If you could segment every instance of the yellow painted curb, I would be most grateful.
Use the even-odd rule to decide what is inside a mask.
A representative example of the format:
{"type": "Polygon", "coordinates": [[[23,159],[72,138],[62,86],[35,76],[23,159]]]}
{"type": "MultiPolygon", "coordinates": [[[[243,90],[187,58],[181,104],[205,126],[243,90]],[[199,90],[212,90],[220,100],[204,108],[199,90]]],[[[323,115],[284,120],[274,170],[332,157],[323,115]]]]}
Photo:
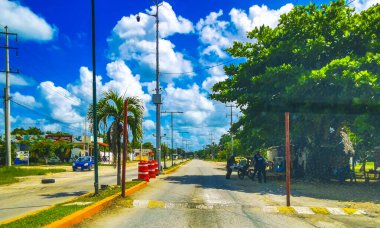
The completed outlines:
{"type": "MultiPolygon", "coordinates": [[[[55,228],[70,227],[81,222],[86,218],[90,217],[100,211],[104,208],[110,205],[112,201],[113,200],[117,197],[122,193],[117,193],[102,200],[81,210],[77,211],[76,212],[46,226],[44,227],[47,228],[55,228]]],[[[139,190],[147,186],[147,182],[142,182],[126,190],[126,195],[130,195],[139,190]]]]}
{"type": "MultiPolygon", "coordinates": [[[[48,206],[35,211],[30,212],[22,215],[17,216],[13,218],[8,219],[0,222],[0,225],[3,225],[14,222],[14,221],[22,219],[26,217],[28,217],[37,214],[46,210],[48,210],[56,206],[57,205],[50,205],[52,206],[48,206]]],[[[79,198],[85,197],[89,195],[94,194],[90,192],[77,197],[78,198],[71,199],[67,201],[65,201],[59,204],[63,204],[72,202],[78,199],[79,198]]]]}

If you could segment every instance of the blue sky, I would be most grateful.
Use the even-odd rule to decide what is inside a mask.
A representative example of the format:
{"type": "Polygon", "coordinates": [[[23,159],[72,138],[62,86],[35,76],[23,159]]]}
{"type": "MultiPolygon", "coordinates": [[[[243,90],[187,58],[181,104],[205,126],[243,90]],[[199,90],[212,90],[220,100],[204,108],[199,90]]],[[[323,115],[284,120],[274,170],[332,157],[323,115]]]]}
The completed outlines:
{"type": "MultiPolygon", "coordinates": [[[[24,0],[16,1],[0,0],[0,31],[6,24],[10,31],[20,34],[18,42],[11,38],[11,45],[19,48],[18,56],[11,52],[11,69],[20,69],[20,74],[11,76],[11,93],[13,101],[11,105],[12,128],[36,126],[44,130],[63,131],[78,135],[82,134],[85,114],[92,97],[91,40],[91,26],[90,1],[24,0]]],[[[214,67],[207,70],[198,70],[232,60],[224,50],[232,45],[234,41],[247,42],[245,34],[256,26],[264,24],[275,28],[280,14],[288,12],[296,5],[309,3],[311,1],[287,1],[209,0],[177,1],[166,0],[160,7],[160,52],[161,78],[164,101],[163,111],[183,111],[185,114],[175,115],[175,142],[181,145],[180,131],[191,132],[184,138],[191,139],[191,149],[198,149],[210,142],[210,132],[217,143],[219,137],[228,131],[229,125],[225,105],[208,99],[208,95],[213,84],[226,78],[222,66],[214,67]],[[171,73],[194,72],[189,74],[173,74],[171,73]]],[[[96,5],[96,26],[98,89],[98,98],[106,89],[112,89],[129,96],[138,96],[143,100],[146,109],[144,123],[144,140],[154,142],[155,120],[155,106],[152,105],[151,96],[155,78],[155,29],[154,18],[147,15],[156,13],[150,0],[104,1],[97,0],[96,5]],[[138,13],[142,17],[139,23],[134,19],[138,13]]],[[[360,11],[380,0],[357,0],[350,4],[360,11]]],[[[169,136],[170,117],[165,115],[162,118],[162,131],[169,136]]],[[[0,52],[0,69],[5,69],[3,48],[0,52]]],[[[0,85],[4,87],[4,74],[0,74],[0,85]]],[[[0,121],[0,133],[4,132],[3,121],[0,121]]],[[[314,1],[317,5],[328,1],[314,1]]],[[[0,43],[4,44],[4,37],[0,37],[0,43]]],[[[236,120],[239,110],[234,110],[236,120]]],[[[170,138],[166,137],[163,142],[168,142],[170,138]]],[[[2,105],[0,112],[3,116],[2,105]]]]}

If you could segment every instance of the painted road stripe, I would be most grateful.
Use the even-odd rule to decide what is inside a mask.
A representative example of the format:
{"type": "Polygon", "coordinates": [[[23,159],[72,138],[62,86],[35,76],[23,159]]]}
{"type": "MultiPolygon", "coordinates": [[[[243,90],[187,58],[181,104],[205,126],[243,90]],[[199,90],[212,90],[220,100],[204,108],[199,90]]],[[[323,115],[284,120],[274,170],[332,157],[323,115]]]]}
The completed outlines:
{"type": "Polygon", "coordinates": [[[305,207],[293,206],[293,207],[298,214],[306,214],[311,215],[315,214],[309,207],[305,207]]]}
{"type": "Polygon", "coordinates": [[[367,213],[363,210],[358,210],[352,214],[356,215],[366,215],[367,213]]]}
{"type": "Polygon", "coordinates": [[[277,206],[266,206],[263,208],[263,212],[270,213],[278,213],[279,211],[279,210],[277,206]]]}
{"type": "MultiPolygon", "coordinates": [[[[158,208],[174,209],[172,208],[181,209],[193,209],[208,210],[228,208],[248,208],[257,209],[266,213],[278,213],[283,212],[283,209],[288,207],[280,206],[270,206],[258,207],[251,205],[245,205],[226,203],[225,202],[219,203],[207,203],[185,202],[168,202],[156,200],[133,200],[132,207],[135,208],[147,208],[151,209],[158,208]]],[[[288,208],[289,214],[295,214],[312,215],[316,214],[335,215],[366,215],[367,213],[362,210],[351,209],[351,212],[341,208],[323,207],[319,207],[320,209],[325,211],[325,213],[319,213],[310,207],[293,206],[288,208]]]]}
{"type": "Polygon", "coordinates": [[[133,203],[133,207],[136,208],[148,208],[149,200],[134,200],[133,203]]]}
{"type": "Polygon", "coordinates": [[[342,209],[338,208],[334,208],[326,207],[326,209],[331,213],[329,214],[336,215],[347,215],[342,209]]]}

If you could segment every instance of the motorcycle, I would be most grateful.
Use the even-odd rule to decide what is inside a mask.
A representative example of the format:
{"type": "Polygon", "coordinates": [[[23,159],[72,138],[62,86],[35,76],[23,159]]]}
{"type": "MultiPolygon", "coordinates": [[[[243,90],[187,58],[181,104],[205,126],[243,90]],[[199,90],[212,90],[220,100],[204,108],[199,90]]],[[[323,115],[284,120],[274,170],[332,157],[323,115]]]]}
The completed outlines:
{"type": "Polygon", "coordinates": [[[254,169],[250,168],[248,164],[246,164],[246,165],[238,167],[238,173],[237,171],[239,179],[243,180],[245,176],[247,176],[252,180],[253,180],[254,174],[254,169]]]}

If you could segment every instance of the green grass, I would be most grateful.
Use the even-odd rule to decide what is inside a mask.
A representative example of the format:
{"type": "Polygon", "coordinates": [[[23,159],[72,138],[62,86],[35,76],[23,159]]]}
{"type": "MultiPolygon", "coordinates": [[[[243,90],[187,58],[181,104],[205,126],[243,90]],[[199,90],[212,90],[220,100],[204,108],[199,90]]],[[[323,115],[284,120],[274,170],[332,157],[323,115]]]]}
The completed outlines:
{"type": "MultiPolygon", "coordinates": [[[[18,228],[29,227],[27,228],[41,227],[47,225],[63,218],[90,205],[77,205],[63,206],[63,205],[69,203],[65,202],[57,205],[49,209],[16,221],[4,225],[0,225],[0,227],[7,227],[18,228]]],[[[91,195],[79,197],[74,200],[70,201],[70,203],[75,202],[92,202],[94,203],[101,200],[120,192],[121,192],[121,186],[112,186],[100,191],[99,195],[91,195]]],[[[142,182],[140,181],[133,181],[129,182],[126,182],[126,189],[130,188],[142,182]]]]}
{"type": "Polygon", "coordinates": [[[0,177],[1,175],[0,181],[0,185],[9,184],[14,183],[19,181],[16,177],[20,177],[36,175],[44,175],[48,173],[53,173],[64,172],[67,170],[63,169],[48,169],[28,168],[23,168],[15,167],[11,166],[13,167],[1,167],[0,170],[0,177]]]}

